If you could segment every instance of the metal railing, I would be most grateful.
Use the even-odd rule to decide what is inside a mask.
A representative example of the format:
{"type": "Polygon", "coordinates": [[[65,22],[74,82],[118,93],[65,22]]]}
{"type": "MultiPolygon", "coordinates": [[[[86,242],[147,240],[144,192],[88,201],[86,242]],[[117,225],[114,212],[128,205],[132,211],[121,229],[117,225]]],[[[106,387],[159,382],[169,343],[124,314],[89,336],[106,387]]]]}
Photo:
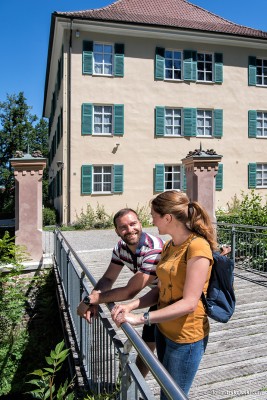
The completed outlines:
{"type": "Polygon", "coordinates": [[[235,264],[240,268],[260,273],[267,273],[267,227],[245,225],[218,223],[217,226],[217,232],[218,242],[222,244],[223,243],[231,244],[232,250],[232,256],[235,260],[235,264]]]}
{"type": "MultiPolygon", "coordinates": [[[[94,318],[92,324],[88,324],[85,320],[77,316],[76,309],[84,294],[90,292],[97,282],[63,236],[60,231],[55,230],[54,257],[55,265],[61,281],[61,286],[68,309],[76,342],[80,356],[80,362],[83,366],[90,389],[94,394],[107,393],[113,393],[114,399],[131,400],[137,399],[141,396],[146,400],[158,399],[160,390],[164,392],[168,399],[175,400],[184,400],[189,399],[175,382],[138,334],[130,324],[124,323],[121,327],[127,339],[124,343],[116,336],[116,332],[104,311],[102,307],[99,307],[99,318],[94,318]],[[153,382],[153,392],[135,364],[136,352],[140,355],[142,360],[147,366],[158,384],[156,389],[153,382]]],[[[114,303],[108,303],[108,307],[111,312],[114,303]]]]}

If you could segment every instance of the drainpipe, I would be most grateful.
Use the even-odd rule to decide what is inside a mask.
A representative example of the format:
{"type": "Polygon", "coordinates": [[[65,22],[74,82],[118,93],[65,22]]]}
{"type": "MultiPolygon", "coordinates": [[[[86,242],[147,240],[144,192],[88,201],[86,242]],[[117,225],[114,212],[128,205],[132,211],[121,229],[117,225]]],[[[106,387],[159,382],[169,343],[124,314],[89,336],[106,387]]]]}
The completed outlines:
{"type": "Polygon", "coordinates": [[[70,30],[69,40],[68,59],[68,91],[67,95],[68,119],[67,142],[67,224],[69,224],[71,220],[71,199],[70,195],[71,175],[71,67],[72,45],[72,37],[73,23],[73,19],[71,19],[70,30]]]}

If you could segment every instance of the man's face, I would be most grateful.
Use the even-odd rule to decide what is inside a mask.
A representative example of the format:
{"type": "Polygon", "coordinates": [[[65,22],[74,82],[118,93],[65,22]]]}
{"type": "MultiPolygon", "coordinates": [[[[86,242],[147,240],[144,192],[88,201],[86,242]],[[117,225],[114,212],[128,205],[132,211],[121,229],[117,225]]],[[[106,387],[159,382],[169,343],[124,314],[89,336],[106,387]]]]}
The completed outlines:
{"type": "Polygon", "coordinates": [[[116,232],[126,244],[130,246],[133,245],[137,245],[139,242],[141,235],[142,231],[142,227],[140,222],[135,214],[131,212],[129,212],[129,213],[121,217],[117,218],[116,223],[117,226],[115,230],[116,232]]]}

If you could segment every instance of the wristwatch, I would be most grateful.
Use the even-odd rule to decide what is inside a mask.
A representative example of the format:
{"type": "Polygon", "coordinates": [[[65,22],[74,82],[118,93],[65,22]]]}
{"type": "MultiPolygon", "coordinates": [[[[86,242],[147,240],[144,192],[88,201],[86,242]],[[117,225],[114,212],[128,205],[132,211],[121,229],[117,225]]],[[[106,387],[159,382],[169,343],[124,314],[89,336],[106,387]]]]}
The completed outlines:
{"type": "Polygon", "coordinates": [[[149,312],[145,312],[143,315],[144,320],[144,324],[150,326],[151,326],[149,316],[149,312]]]}
{"type": "Polygon", "coordinates": [[[82,301],[84,301],[82,302],[88,306],[90,306],[91,302],[90,304],[90,298],[88,295],[84,297],[82,301]]]}

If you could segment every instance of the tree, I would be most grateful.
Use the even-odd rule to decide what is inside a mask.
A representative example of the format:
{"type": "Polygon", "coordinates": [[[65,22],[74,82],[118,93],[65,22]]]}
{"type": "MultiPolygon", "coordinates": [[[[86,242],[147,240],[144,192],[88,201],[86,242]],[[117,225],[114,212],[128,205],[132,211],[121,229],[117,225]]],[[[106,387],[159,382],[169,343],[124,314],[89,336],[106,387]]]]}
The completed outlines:
{"type": "Polygon", "coordinates": [[[37,150],[41,151],[43,156],[47,158],[48,152],[48,124],[43,118],[38,122],[38,117],[30,112],[31,108],[27,104],[23,91],[16,95],[7,95],[7,100],[4,102],[0,102],[0,186],[2,189],[0,192],[0,210],[14,213],[15,202],[14,185],[14,178],[12,169],[9,161],[14,155],[16,151],[21,151],[25,153],[29,149],[31,153],[37,150]]]}

